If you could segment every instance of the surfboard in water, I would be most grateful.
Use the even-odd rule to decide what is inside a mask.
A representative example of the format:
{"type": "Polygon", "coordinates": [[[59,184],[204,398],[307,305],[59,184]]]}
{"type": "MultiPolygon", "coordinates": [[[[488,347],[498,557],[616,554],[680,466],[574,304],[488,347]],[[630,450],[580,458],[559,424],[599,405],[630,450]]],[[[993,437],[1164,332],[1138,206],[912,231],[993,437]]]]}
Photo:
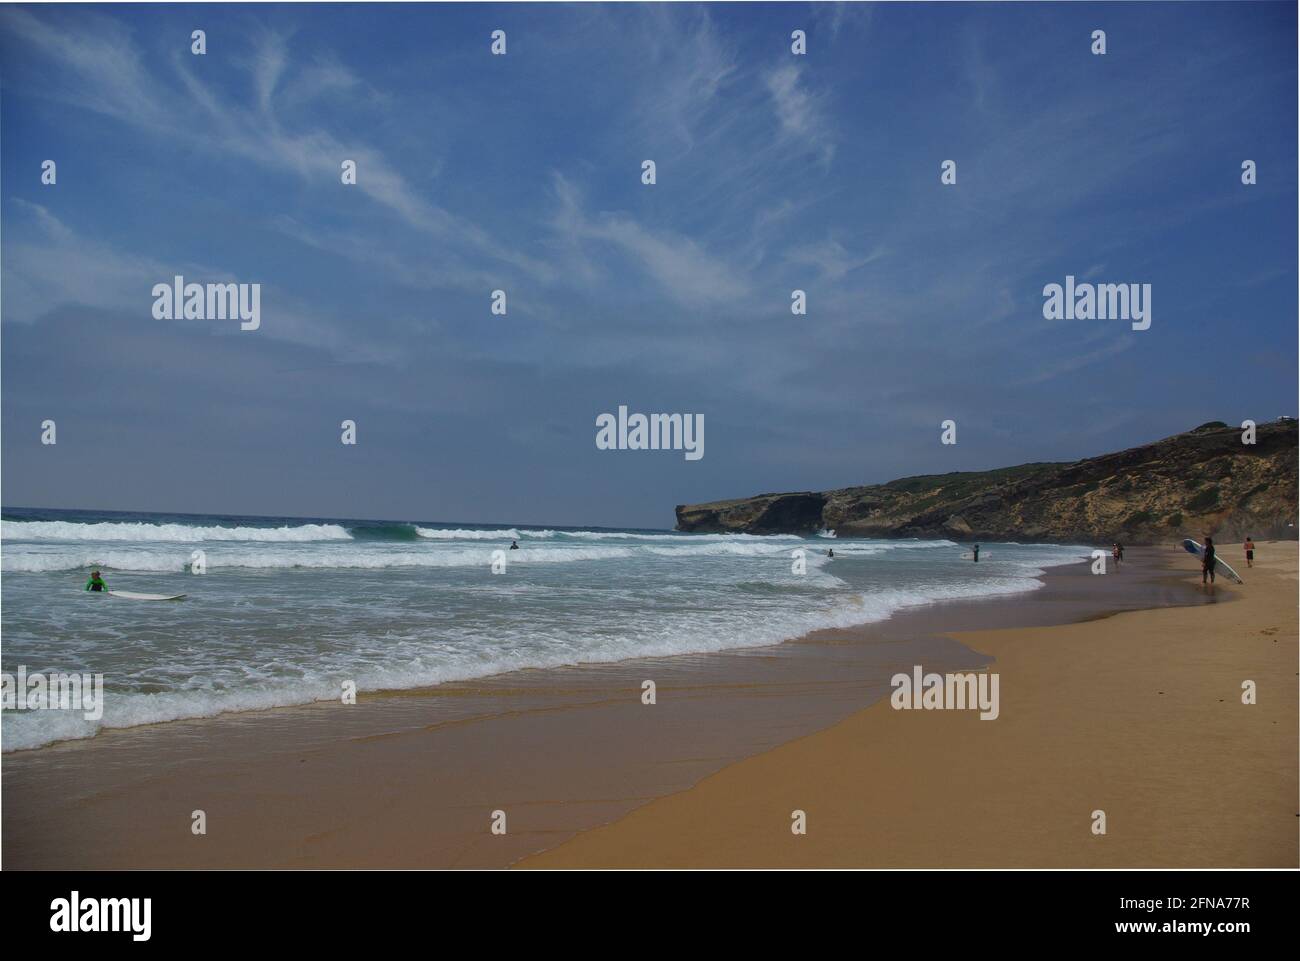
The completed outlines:
{"type": "Polygon", "coordinates": [[[105,592],[110,596],[131,600],[152,601],[159,601],[178,600],[186,597],[186,594],[165,595],[113,590],[105,592]]]}
{"type": "MultiPolygon", "coordinates": [[[[1216,569],[1222,569],[1233,580],[1239,584],[1244,584],[1243,580],[1231,566],[1216,555],[1216,569]]],[[[1184,539],[1182,543],[1183,548],[1189,553],[1202,558],[1204,554],[1204,547],[1200,544],[1191,539],[1184,539]]]]}

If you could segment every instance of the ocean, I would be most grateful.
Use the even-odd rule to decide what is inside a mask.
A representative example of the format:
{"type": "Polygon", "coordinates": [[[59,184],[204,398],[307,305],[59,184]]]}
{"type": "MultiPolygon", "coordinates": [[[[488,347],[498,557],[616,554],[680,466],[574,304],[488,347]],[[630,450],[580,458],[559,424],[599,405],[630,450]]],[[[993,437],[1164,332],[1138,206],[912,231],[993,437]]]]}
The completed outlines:
{"type": "Polygon", "coordinates": [[[152,514],[7,508],[0,515],[0,581],[3,672],[103,674],[106,698],[102,719],[89,720],[72,710],[5,711],[3,735],[5,752],[94,735],[98,730],[339,698],[345,680],[362,692],[422,687],[516,670],[771,645],[818,630],[883,620],[902,608],[950,599],[1033,591],[1044,569],[1085,559],[1091,548],[1074,545],[985,543],[979,565],[961,557],[969,547],[944,540],[876,540],[794,535],[688,534],[665,531],[453,524],[432,522],[152,514]],[[111,589],[188,596],[178,602],[143,602],[93,595],[81,589],[96,566],[111,589]],[[202,551],[207,570],[190,572],[195,551],[202,551]]]}

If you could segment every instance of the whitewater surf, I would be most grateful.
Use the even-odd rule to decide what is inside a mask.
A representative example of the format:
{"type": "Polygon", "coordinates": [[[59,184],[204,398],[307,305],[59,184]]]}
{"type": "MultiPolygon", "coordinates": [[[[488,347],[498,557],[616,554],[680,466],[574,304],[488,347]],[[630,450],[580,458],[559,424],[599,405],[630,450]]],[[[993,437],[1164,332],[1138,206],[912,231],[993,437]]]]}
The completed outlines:
{"type": "Polygon", "coordinates": [[[5,749],[29,747],[118,727],[338,698],[345,681],[364,691],[414,688],[528,668],[698,653],[779,643],[818,630],[881,620],[904,607],[949,599],[1031,591],[1044,568],[1087,558],[1088,547],[995,544],[997,564],[971,565],[952,541],[835,539],[832,560],[824,537],[769,536],[400,521],[9,511],[3,513],[4,664],[37,663],[103,672],[110,692],[103,718],[93,723],[53,711],[5,720],[5,749]],[[100,569],[113,591],[185,599],[157,604],[120,598],[89,604],[71,602],[91,569],[100,569]],[[203,573],[191,573],[201,552],[203,573]]]}

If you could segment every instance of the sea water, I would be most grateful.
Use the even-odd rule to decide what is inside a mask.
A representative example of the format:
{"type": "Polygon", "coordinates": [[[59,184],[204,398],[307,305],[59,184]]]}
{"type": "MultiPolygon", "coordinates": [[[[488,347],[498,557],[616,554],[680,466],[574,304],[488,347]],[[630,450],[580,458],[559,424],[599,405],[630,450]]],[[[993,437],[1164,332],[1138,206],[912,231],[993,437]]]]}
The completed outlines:
{"type": "Polygon", "coordinates": [[[98,729],[337,699],[346,680],[362,691],[415,688],[514,670],[771,645],[821,629],[879,621],[906,606],[1034,590],[1044,569],[1088,557],[1088,547],[985,543],[979,565],[961,557],[969,548],[944,540],[869,540],[819,536],[719,534],[327,519],[138,514],[5,509],[0,520],[2,671],[102,673],[106,701],[102,718],[91,721],[72,710],[5,711],[2,742],[6,752],[94,734],[98,729]],[[176,602],[142,602],[95,595],[82,590],[92,568],[100,569],[110,589],[188,596],[176,602]],[[195,551],[202,551],[206,572],[191,573],[195,551]]]}

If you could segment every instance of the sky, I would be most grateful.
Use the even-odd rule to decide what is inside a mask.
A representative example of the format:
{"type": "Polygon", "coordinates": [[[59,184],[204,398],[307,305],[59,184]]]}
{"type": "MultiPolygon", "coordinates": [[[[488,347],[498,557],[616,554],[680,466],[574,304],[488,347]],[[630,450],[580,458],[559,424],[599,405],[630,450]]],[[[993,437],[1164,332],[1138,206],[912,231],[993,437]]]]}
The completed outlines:
{"type": "Polygon", "coordinates": [[[675,504],[1088,456],[1145,443],[1204,423],[1297,414],[1297,79],[1295,3],[824,4],[8,6],[0,10],[0,345],[4,506],[670,528],[675,504]],[[251,331],[228,319],[155,319],[153,287],[180,274],[190,283],[261,283],[261,327],[251,331]],[[624,405],[632,412],[703,415],[705,454],[597,449],[596,416],[624,405]],[[1125,319],[1045,319],[1043,287],[1070,276],[1089,282],[1151,284],[1151,328],[1137,331],[1125,319]],[[957,444],[941,444],[941,423],[955,420],[957,444]],[[192,30],[206,31],[206,54],[191,53],[192,30]],[[806,291],[807,314],[791,313],[793,290],[806,291]],[[356,421],[356,444],[341,444],[343,420],[356,421]],[[506,314],[492,314],[492,290],[506,291],[506,314]],[[791,31],[805,31],[807,54],[792,53],[791,31]],[[357,183],[340,182],[345,159],[357,162],[357,183]],[[56,421],[56,444],[41,444],[44,420],[56,421]],[[42,184],[44,160],[56,160],[57,183],[42,184]],[[956,184],[941,183],[943,161],[956,161],[956,184]],[[1241,183],[1245,159],[1256,162],[1257,184],[1241,183]],[[506,55],[490,52],[496,29],[506,31],[506,55]],[[1106,31],[1106,54],[1092,54],[1095,29],[1106,31]],[[656,183],[642,183],[644,160],[655,161],[656,183]]]}

